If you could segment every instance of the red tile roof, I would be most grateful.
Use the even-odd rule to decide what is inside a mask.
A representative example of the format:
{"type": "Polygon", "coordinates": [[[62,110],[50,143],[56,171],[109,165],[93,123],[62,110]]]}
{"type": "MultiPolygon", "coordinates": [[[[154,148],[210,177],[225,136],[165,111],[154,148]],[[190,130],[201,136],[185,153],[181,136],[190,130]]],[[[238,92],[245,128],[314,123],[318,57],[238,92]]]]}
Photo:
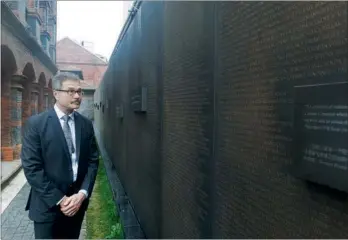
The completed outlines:
{"type": "Polygon", "coordinates": [[[102,79],[105,72],[107,68],[107,66],[99,66],[87,65],[77,64],[73,65],[76,68],[72,68],[72,65],[73,64],[68,64],[58,63],[57,61],[57,65],[58,69],[63,70],[73,70],[77,69],[82,71],[84,81],[88,82],[88,83],[97,87],[102,79]]]}
{"type": "Polygon", "coordinates": [[[66,37],[59,41],[56,49],[57,52],[56,61],[59,70],[81,70],[83,75],[84,80],[90,85],[97,87],[102,79],[103,75],[107,68],[108,64],[104,61],[91,52],[86,49],[85,48],[69,38],[66,37]]]}

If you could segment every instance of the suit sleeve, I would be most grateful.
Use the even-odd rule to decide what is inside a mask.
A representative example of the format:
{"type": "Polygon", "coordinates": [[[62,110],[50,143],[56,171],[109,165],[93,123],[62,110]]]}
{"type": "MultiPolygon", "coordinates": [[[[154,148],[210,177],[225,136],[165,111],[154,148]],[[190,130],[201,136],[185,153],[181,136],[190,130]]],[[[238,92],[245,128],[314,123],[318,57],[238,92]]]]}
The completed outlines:
{"type": "Polygon", "coordinates": [[[21,157],[23,170],[28,182],[34,191],[36,191],[39,195],[39,196],[50,208],[56,205],[58,201],[64,197],[64,193],[56,187],[54,183],[49,179],[45,173],[44,169],[44,165],[42,157],[42,153],[40,137],[37,129],[31,118],[26,123],[23,134],[22,143],[21,157]]]}
{"type": "Polygon", "coordinates": [[[99,154],[96,141],[93,126],[91,122],[90,127],[90,131],[89,138],[88,138],[90,149],[89,147],[88,167],[87,174],[86,174],[82,184],[81,189],[82,189],[86,190],[89,196],[90,196],[93,189],[97,173],[99,162],[99,154]]]}

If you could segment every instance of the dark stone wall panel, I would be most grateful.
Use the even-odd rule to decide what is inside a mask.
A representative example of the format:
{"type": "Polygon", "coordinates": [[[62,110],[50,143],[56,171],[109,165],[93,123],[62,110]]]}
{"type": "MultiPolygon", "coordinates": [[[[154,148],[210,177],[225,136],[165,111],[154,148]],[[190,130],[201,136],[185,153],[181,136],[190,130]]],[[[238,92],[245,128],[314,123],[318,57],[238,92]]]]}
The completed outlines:
{"type": "Polygon", "coordinates": [[[347,206],[344,202],[332,200],[332,196],[313,192],[307,189],[305,183],[293,178],[286,169],[292,161],[293,125],[294,100],[294,86],[299,85],[328,83],[347,81],[347,3],[309,2],[293,2],[275,3],[226,2],[217,4],[216,45],[218,117],[217,125],[219,130],[217,136],[215,211],[214,236],[224,238],[325,238],[332,237],[339,238],[347,235],[347,231],[342,228],[348,217],[347,206]]]}
{"type": "MultiPolygon", "coordinates": [[[[297,90],[304,87],[342,82],[348,82],[347,65],[348,46],[347,20],[348,2],[142,2],[117,50],[110,60],[110,64],[102,82],[95,94],[95,116],[96,124],[109,155],[147,237],[152,238],[345,238],[348,234],[345,224],[348,219],[347,194],[320,184],[307,181],[305,176],[299,177],[298,166],[294,168],[294,162],[301,162],[306,148],[295,144],[305,143],[311,146],[308,139],[314,139],[321,143],[326,142],[305,135],[301,109],[308,109],[308,103],[322,104],[326,101],[297,90]],[[137,94],[143,86],[147,89],[147,108],[145,112],[134,111],[137,94]]],[[[320,87],[322,96],[335,96],[327,103],[338,101],[342,105],[347,103],[343,88],[335,93],[326,94],[325,87],[320,87]]],[[[347,154],[342,143],[340,154],[347,154]]],[[[307,172],[311,171],[311,165],[305,164],[307,172]]]]}
{"type": "Polygon", "coordinates": [[[210,208],[210,165],[212,161],[213,131],[213,96],[214,92],[213,85],[213,69],[214,65],[213,44],[213,35],[214,9],[212,3],[196,2],[166,2],[164,11],[163,80],[163,99],[164,103],[163,110],[163,142],[162,187],[162,201],[163,237],[194,238],[205,238],[210,236],[209,212],[210,208]]]}

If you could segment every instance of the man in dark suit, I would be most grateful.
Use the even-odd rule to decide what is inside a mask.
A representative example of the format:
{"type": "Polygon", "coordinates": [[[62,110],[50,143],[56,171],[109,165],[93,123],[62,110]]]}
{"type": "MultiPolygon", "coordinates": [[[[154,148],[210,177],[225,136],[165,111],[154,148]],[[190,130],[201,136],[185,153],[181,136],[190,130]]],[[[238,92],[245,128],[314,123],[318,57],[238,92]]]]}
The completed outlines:
{"type": "Polygon", "coordinates": [[[26,122],[23,136],[21,156],[24,172],[31,189],[26,207],[29,212],[29,218],[34,221],[35,239],[75,239],[79,238],[81,226],[94,185],[98,167],[98,152],[92,122],[77,112],[82,100],[82,92],[79,79],[76,75],[69,73],[59,73],[52,79],[53,91],[56,102],[54,108],[30,117],[26,122]]]}

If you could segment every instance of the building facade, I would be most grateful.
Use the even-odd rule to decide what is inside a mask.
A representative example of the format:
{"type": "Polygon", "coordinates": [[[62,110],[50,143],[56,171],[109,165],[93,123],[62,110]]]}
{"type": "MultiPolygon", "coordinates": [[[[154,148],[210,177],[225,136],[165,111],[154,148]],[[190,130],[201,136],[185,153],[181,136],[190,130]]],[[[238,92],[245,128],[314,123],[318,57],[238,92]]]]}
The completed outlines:
{"type": "Polygon", "coordinates": [[[56,18],[57,12],[56,1],[16,0],[18,1],[1,1],[1,160],[10,161],[14,159],[19,159],[21,144],[21,129],[27,118],[32,115],[40,112],[52,106],[53,102],[53,97],[51,89],[51,80],[57,69],[55,64],[56,60],[56,18]]]}
{"type": "Polygon", "coordinates": [[[98,87],[101,80],[108,65],[106,58],[98,54],[93,53],[93,43],[88,42],[84,41],[79,43],[67,37],[65,37],[57,42],[57,66],[59,71],[66,72],[71,72],[77,74],[83,81],[81,82],[84,93],[83,100],[80,107],[78,111],[85,116],[92,120],[94,119],[93,97],[95,89],[98,87]]]}

